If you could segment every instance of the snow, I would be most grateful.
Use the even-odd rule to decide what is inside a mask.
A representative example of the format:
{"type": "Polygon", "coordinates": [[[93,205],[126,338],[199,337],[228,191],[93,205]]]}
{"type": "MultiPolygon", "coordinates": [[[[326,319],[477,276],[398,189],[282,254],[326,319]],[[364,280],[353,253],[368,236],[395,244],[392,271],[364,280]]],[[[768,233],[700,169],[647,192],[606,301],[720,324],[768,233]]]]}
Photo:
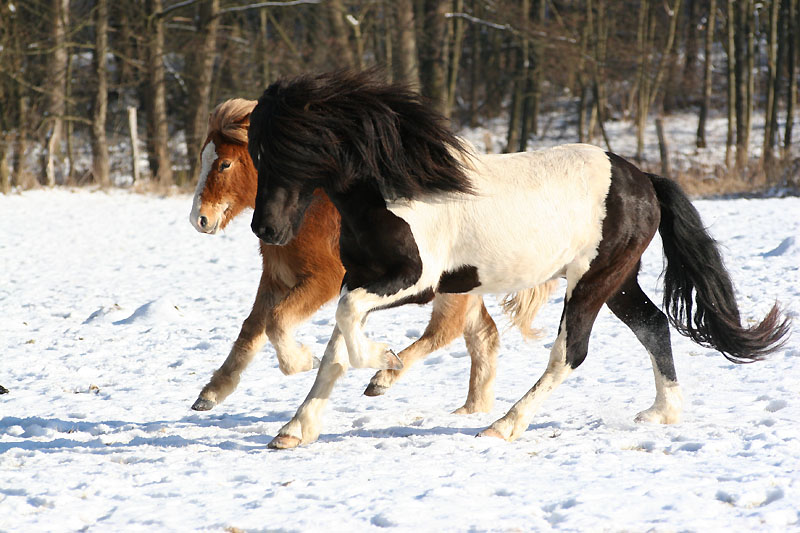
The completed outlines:
{"type": "MultiPolygon", "coordinates": [[[[524,342],[516,330],[503,330],[494,409],[490,414],[452,415],[465,399],[470,362],[462,340],[420,362],[382,398],[361,395],[373,372],[351,369],[335,388],[318,442],[289,451],[271,451],[265,446],[299,406],[314,378],[313,372],[283,377],[270,345],[250,367],[237,391],[211,412],[197,413],[188,408],[226,355],[252,303],[261,270],[247,212],[219,236],[200,235],[187,222],[191,196],[156,197],[117,191],[108,192],[33,190],[0,198],[0,210],[7,225],[0,233],[0,381],[10,392],[0,397],[0,531],[469,531],[782,531],[800,529],[800,290],[800,198],[705,200],[695,202],[722,250],[737,288],[744,320],[759,320],[777,299],[795,320],[789,343],[763,363],[735,365],[673,332],[673,345],[685,399],[684,422],[670,426],[635,424],[632,417],[653,402],[655,386],[648,356],[630,332],[604,308],[594,327],[588,359],[545,403],[526,433],[515,443],[473,436],[501,415],[533,384],[544,368],[560,313],[560,296],[546,306],[536,323],[548,333],[541,341],[524,342]]],[[[400,349],[416,338],[428,322],[429,307],[408,306],[373,314],[368,327],[371,336],[400,349]]],[[[334,322],[331,303],[298,330],[298,338],[321,356],[334,322]]],[[[645,255],[641,284],[654,300],[660,299],[661,244],[656,240],[645,255]]],[[[504,326],[495,297],[487,298],[492,316],[504,326]]]]}

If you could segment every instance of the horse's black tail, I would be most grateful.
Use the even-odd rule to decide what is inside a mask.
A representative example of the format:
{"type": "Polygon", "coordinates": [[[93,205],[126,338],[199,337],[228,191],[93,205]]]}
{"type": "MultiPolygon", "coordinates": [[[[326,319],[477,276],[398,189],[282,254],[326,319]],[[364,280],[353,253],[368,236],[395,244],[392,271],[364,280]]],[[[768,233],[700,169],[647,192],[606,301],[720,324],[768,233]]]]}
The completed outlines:
{"type": "Polygon", "coordinates": [[[732,362],[741,363],[757,361],[782,346],[789,332],[790,320],[782,317],[778,306],[774,305],[762,322],[749,328],[742,326],[731,279],[724,265],[717,244],[704,227],[697,211],[683,191],[675,182],[649,173],[661,207],[660,231],[666,261],[664,276],[664,308],[673,326],[683,335],[704,346],[716,349],[732,362]]]}

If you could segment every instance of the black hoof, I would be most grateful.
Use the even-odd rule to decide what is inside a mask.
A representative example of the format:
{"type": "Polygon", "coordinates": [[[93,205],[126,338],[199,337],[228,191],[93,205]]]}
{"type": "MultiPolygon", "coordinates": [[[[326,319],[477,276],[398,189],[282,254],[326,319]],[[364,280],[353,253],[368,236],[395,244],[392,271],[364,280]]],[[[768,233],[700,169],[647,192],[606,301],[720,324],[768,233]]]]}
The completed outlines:
{"type": "Polygon", "coordinates": [[[198,398],[194,403],[191,408],[192,410],[199,411],[207,411],[212,409],[216,404],[216,402],[202,398],[198,398]]]}
{"type": "Polygon", "coordinates": [[[0,394],[5,394],[9,393],[9,390],[2,386],[0,386],[0,394]]]}
{"type": "Polygon", "coordinates": [[[383,395],[388,389],[388,387],[378,385],[370,383],[364,392],[364,395],[373,397],[383,395]]]}

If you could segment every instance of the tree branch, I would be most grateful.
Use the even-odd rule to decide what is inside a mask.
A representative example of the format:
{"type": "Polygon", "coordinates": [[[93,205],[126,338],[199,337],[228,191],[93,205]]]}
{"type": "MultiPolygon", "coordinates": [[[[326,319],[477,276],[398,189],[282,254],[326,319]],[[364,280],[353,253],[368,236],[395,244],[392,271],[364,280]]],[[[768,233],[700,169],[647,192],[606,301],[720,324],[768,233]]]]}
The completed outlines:
{"type": "Polygon", "coordinates": [[[323,0],[292,0],[284,2],[273,2],[275,1],[262,2],[248,5],[232,7],[220,10],[218,16],[224,14],[268,7],[288,7],[305,4],[319,4],[323,0]]]}
{"type": "MultiPolygon", "coordinates": [[[[283,2],[270,1],[240,6],[236,6],[220,10],[213,16],[218,17],[224,14],[268,7],[288,7],[305,4],[319,4],[322,0],[290,0],[283,2]]],[[[186,0],[164,9],[155,15],[158,18],[163,18],[171,12],[181,8],[191,6],[201,0],[186,0]]]]}

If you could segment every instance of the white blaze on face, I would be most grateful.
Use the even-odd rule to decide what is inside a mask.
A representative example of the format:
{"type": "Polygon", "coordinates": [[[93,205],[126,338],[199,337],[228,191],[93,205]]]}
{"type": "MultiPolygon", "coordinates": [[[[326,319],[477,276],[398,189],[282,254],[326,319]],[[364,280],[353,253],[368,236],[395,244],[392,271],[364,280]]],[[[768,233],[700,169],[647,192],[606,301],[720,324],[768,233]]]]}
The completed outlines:
{"type": "Polygon", "coordinates": [[[201,168],[198,182],[193,200],[192,209],[190,213],[190,222],[198,231],[202,231],[198,221],[201,204],[201,195],[205,187],[208,175],[214,162],[217,158],[216,148],[213,141],[209,141],[205,147],[201,155],[201,168]]]}

